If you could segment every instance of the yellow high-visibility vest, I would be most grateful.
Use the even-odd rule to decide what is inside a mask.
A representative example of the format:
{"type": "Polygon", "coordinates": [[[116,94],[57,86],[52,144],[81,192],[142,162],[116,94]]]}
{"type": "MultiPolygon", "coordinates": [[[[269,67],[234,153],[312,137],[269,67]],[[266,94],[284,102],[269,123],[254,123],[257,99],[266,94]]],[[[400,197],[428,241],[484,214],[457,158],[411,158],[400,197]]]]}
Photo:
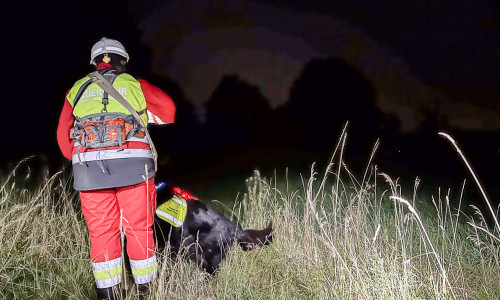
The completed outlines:
{"type": "MultiPolygon", "coordinates": [[[[81,86],[86,83],[89,79],[88,77],[84,77],[76,82],[67,95],[67,99],[73,108],[73,113],[75,117],[79,118],[93,114],[101,113],[104,107],[103,103],[102,103],[104,92],[97,84],[91,83],[85,90],[78,101],[76,106],[74,106],[74,100],[81,86]]],[[[146,107],[146,101],[139,82],[133,77],[125,72],[116,76],[113,86],[127,101],[137,112],[145,111],[146,107]]],[[[108,95],[109,102],[106,106],[106,111],[113,113],[123,113],[129,116],[130,112],[126,108],[110,95],[108,95]]],[[[145,125],[148,123],[148,118],[146,112],[140,115],[145,125]]]]}

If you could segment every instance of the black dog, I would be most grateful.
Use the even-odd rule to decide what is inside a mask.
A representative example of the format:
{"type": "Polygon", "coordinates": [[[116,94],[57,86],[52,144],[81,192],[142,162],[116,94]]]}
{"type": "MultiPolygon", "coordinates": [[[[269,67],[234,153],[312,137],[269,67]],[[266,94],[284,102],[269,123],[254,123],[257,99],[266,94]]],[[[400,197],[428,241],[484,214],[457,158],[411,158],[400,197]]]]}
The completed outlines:
{"type": "Polygon", "coordinates": [[[226,255],[229,249],[235,241],[245,250],[251,250],[258,246],[269,245],[272,241],[272,222],[263,230],[253,230],[251,229],[243,230],[241,226],[232,222],[222,214],[216,210],[204,204],[187,192],[177,188],[168,188],[158,192],[158,206],[169,200],[175,195],[186,200],[187,208],[187,212],[183,224],[179,227],[174,226],[155,215],[155,223],[154,227],[155,239],[157,243],[158,250],[162,251],[169,243],[172,253],[178,253],[179,250],[186,251],[188,258],[194,261],[202,268],[212,274],[217,270],[219,264],[226,255]]]}

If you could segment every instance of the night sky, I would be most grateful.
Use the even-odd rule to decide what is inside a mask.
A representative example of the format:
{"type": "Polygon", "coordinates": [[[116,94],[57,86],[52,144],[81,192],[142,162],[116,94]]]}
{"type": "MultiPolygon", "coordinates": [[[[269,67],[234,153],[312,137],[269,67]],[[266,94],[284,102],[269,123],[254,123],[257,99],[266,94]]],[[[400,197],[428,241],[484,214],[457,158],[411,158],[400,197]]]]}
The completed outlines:
{"type": "Polygon", "coordinates": [[[436,135],[441,129],[455,136],[489,185],[497,190],[500,164],[500,7],[496,1],[385,1],[381,4],[376,1],[171,1],[147,0],[141,1],[104,1],[93,4],[81,2],[79,6],[66,2],[13,3],[2,18],[4,55],[3,82],[5,140],[1,158],[4,166],[32,154],[46,155],[49,165],[58,167],[63,163],[56,141],[56,126],[65,93],[75,81],[93,69],[88,64],[91,46],[103,36],[121,40],[131,56],[129,72],[137,77],[145,78],[171,95],[178,108],[176,125],[164,128],[152,128],[152,134],[163,157],[159,164],[176,179],[199,178],[188,174],[220,175],[227,166],[248,174],[253,167],[272,168],[294,165],[307,166],[310,162],[327,160],[346,121],[349,120],[348,161],[354,165],[365,164],[376,138],[382,139],[376,162],[397,174],[407,174],[457,180],[468,176],[450,145],[436,135]]]}

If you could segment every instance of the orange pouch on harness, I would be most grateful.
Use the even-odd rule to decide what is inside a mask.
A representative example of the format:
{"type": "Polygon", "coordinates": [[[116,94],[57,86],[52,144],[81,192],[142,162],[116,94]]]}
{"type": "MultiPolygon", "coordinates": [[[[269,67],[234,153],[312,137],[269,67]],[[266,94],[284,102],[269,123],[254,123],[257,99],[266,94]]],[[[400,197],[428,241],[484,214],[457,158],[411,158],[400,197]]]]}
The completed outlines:
{"type": "Polygon", "coordinates": [[[135,121],[133,116],[119,113],[98,113],[78,119],[73,128],[71,129],[70,138],[74,140],[81,146],[91,148],[97,148],[117,146],[121,147],[123,142],[127,141],[130,137],[140,135],[139,125],[135,121]]]}

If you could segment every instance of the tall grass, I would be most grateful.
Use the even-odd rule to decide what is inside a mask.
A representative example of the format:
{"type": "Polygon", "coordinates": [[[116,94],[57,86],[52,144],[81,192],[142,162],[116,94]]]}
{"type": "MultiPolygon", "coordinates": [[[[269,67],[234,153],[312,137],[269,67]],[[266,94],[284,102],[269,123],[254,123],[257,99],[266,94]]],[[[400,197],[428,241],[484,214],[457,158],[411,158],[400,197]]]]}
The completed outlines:
{"type": "Polygon", "coordinates": [[[0,194],[0,299],[83,299],[82,295],[90,295],[94,290],[88,283],[92,280],[92,276],[88,258],[88,240],[84,222],[80,211],[76,209],[75,200],[75,193],[71,191],[67,179],[61,177],[61,172],[54,174],[50,177],[46,170],[42,175],[43,180],[31,185],[17,186],[20,177],[16,175],[16,170],[21,163],[1,182],[0,194]]]}
{"type": "MultiPolygon", "coordinates": [[[[158,254],[161,262],[159,276],[153,285],[151,299],[500,299],[500,245],[497,232],[489,230],[480,210],[476,216],[466,216],[460,208],[467,199],[462,199],[464,186],[457,188],[457,193],[439,191],[432,197],[420,195],[418,178],[412,186],[404,187],[396,180],[378,170],[376,166],[370,166],[361,180],[357,179],[340,159],[341,151],[320,176],[313,165],[309,175],[297,180],[293,178],[263,178],[257,170],[246,182],[247,188],[243,198],[224,213],[247,228],[263,228],[271,219],[275,230],[273,245],[247,253],[234,246],[213,278],[200,270],[195,264],[180,257],[172,258],[167,251],[158,254]],[[451,207],[450,200],[457,200],[459,207],[451,207]]],[[[95,299],[95,294],[89,260],[89,241],[76,194],[71,190],[69,177],[59,173],[45,176],[39,184],[21,188],[17,182],[21,180],[14,172],[0,182],[0,299],[95,299]]],[[[125,299],[136,299],[137,295],[132,285],[126,293],[125,299]]]]}

